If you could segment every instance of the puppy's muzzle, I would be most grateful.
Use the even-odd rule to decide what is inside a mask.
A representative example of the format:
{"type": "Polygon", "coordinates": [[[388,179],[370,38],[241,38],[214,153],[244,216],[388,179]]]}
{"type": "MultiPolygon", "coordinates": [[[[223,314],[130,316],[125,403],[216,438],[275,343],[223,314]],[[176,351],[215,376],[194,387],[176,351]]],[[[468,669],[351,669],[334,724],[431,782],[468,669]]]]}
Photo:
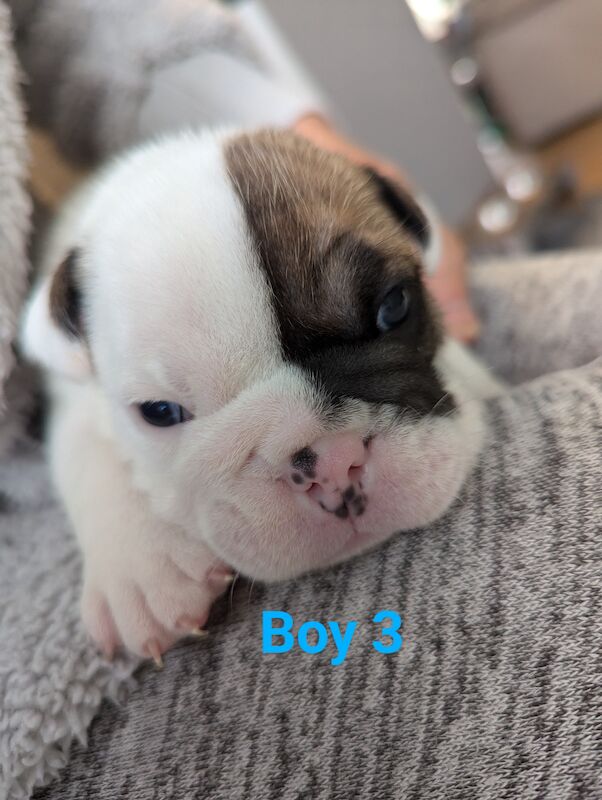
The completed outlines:
{"type": "Polygon", "coordinates": [[[366,466],[369,460],[369,441],[356,433],[339,433],[322,437],[311,445],[296,452],[283,470],[282,477],[303,502],[309,501],[324,512],[331,513],[341,519],[360,516],[365,511],[368,499],[365,489],[366,466]]]}

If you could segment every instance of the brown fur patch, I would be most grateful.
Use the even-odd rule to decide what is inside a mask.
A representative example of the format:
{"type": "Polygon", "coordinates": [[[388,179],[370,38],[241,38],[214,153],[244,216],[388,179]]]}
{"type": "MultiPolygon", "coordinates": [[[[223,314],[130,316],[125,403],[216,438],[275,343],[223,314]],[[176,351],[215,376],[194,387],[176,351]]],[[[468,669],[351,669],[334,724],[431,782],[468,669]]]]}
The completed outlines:
{"type": "Polygon", "coordinates": [[[321,151],[310,143],[290,133],[266,131],[235,137],[225,147],[228,169],[241,199],[261,260],[275,293],[275,300],[291,320],[291,330],[300,324],[310,330],[353,334],[361,331],[357,293],[363,280],[375,287],[403,278],[417,278],[420,256],[417,246],[384,203],[379,200],[379,189],[368,172],[351,164],[345,158],[321,151]]]}
{"type": "Polygon", "coordinates": [[[403,387],[412,387],[415,403],[427,411],[439,401],[443,411],[449,411],[449,404],[441,402],[443,393],[432,368],[432,358],[441,339],[437,316],[424,290],[421,279],[420,252],[414,238],[400,222],[398,209],[392,208],[375,176],[340,156],[325,152],[299,137],[289,132],[264,131],[234,136],[224,147],[228,171],[241,201],[257,252],[258,260],[270,283],[285,356],[311,370],[331,395],[359,397],[374,402],[392,402],[406,406],[403,387]],[[384,335],[375,327],[379,305],[387,291],[402,281],[412,296],[412,315],[399,329],[384,335]]]}

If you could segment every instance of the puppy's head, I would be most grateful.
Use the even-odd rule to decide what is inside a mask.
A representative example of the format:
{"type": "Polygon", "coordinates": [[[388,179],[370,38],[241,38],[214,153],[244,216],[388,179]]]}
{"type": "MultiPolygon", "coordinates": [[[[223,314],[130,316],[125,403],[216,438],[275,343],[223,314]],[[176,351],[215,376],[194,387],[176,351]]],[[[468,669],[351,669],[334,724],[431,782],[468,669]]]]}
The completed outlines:
{"type": "Polygon", "coordinates": [[[246,574],[265,579],[280,578],[347,558],[402,530],[426,525],[449,507],[473,461],[479,438],[448,381],[438,320],[421,281],[421,264],[429,233],[422,213],[401,188],[287,133],[263,132],[243,135],[184,135],[149,145],[125,157],[95,184],[70,230],[62,264],[48,280],[46,320],[51,329],[31,349],[48,362],[48,342],[65,341],[60,368],[75,364],[107,402],[113,433],[139,487],[149,494],[158,513],[204,539],[223,559],[246,574]]]}

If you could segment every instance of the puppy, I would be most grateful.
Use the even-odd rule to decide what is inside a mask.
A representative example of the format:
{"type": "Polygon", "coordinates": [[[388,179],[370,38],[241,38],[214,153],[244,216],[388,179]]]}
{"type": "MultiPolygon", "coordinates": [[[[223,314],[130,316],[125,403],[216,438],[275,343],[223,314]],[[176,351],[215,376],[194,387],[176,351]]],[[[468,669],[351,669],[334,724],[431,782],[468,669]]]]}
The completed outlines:
{"type": "Polygon", "coordinates": [[[213,600],[225,590],[233,570],[264,581],[279,580],[350,558],[400,531],[426,526],[448,509],[474,464],[484,436],[479,404],[466,402],[498,391],[498,385],[462,347],[444,338],[436,312],[422,282],[422,262],[430,237],[425,216],[400,187],[288,133],[266,131],[250,133],[185,133],[139,147],[112,164],[79,193],[66,208],[50,240],[41,277],[26,310],[23,329],[24,351],[48,370],[53,404],[49,443],[52,471],[84,554],[83,618],[93,638],[110,654],[120,645],[160,661],[161,653],[182,635],[201,632],[213,600]]]}

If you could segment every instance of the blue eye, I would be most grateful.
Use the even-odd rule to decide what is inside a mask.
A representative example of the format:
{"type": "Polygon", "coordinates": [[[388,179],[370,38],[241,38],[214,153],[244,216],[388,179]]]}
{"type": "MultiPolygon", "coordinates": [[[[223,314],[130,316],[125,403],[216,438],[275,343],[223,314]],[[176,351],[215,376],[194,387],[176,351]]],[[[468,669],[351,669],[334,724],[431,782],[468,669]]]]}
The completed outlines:
{"type": "Polygon", "coordinates": [[[393,329],[402,323],[408,315],[410,310],[410,295],[406,288],[402,286],[396,286],[386,294],[379,308],[377,315],[377,327],[382,332],[387,332],[393,329]]]}
{"type": "Polygon", "coordinates": [[[159,427],[168,427],[179,424],[191,419],[192,415],[180,405],[174,402],[161,400],[159,401],[148,401],[144,402],[139,405],[140,414],[145,421],[150,424],[159,427]]]}

